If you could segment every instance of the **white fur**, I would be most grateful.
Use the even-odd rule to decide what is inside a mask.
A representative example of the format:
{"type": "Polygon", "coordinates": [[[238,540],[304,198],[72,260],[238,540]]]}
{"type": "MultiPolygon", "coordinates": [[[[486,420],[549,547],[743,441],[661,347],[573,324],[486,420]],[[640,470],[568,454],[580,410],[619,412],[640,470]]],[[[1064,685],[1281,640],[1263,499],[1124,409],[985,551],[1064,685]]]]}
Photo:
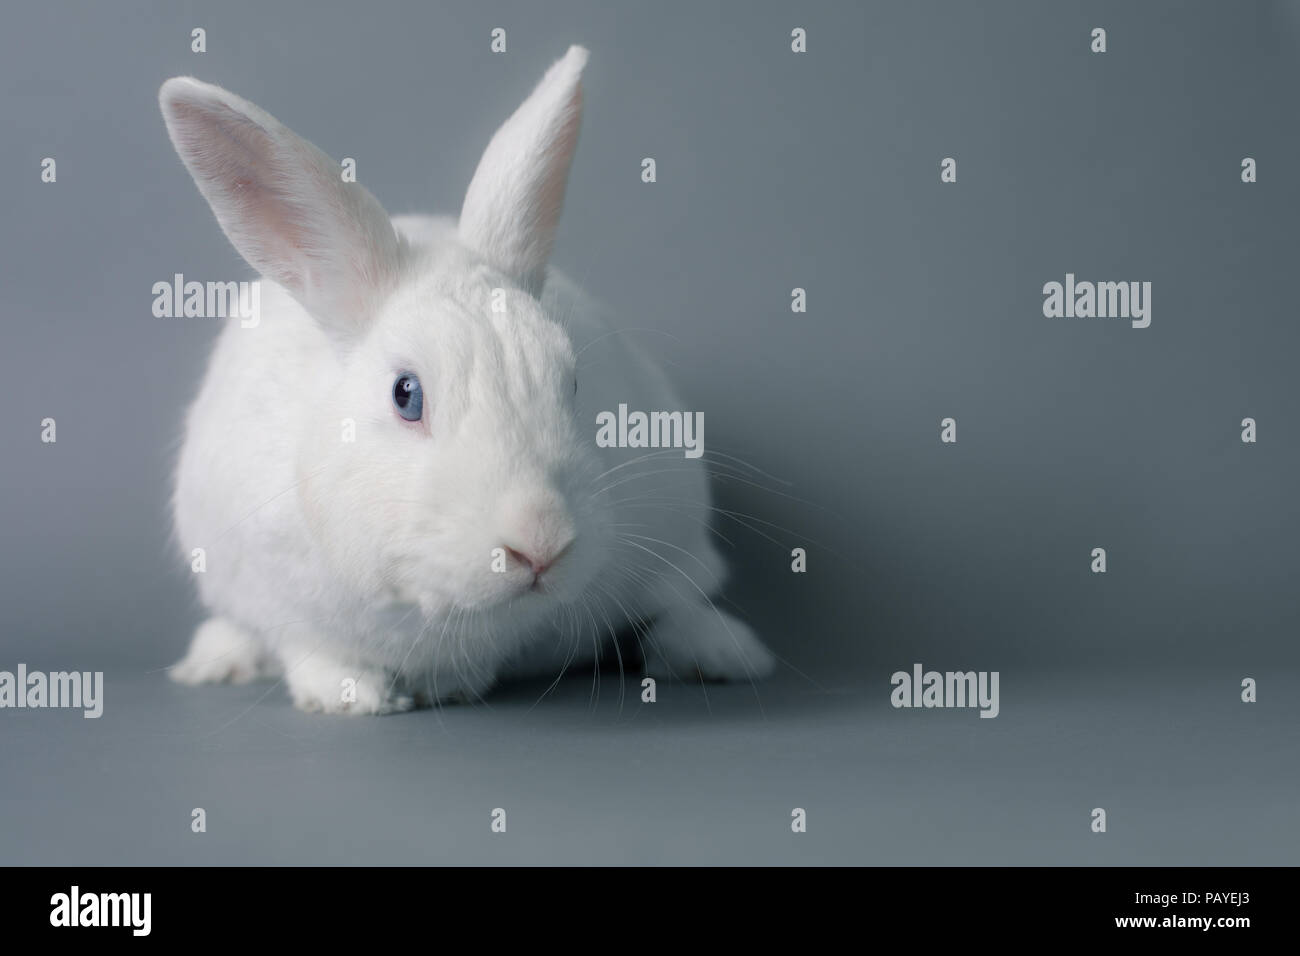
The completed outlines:
{"type": "Polygon", "coordinates": [[[184,555],[204,547],[207,571],[195,577],[212,616],[173,675],[183,682],[240,679],[282,671],[294,702],[305,710],[382,714],[425,702],[478,697],[504,676],[548,673],[611,651],[611,633],[631,625],[641,633],[650,673],[748,680],[770,672],[773,659],[748,628],[712,606],[724,568],[708,538],[709,494],[704,459],[686,459],[680,449],[597,449],[596,414],[624,402],[637,409],[686,410],[661,372],[605,321],[602,308],[560,275],[545,271],[577,135],[585,50],[574,46],[494,137],[472,181],[460,221],[420,216],[388,217],[369,193],[340,179],[338,166],[261,110],[223,90],[185,77],[166,81],[159,96],[171,139],[233,244],[263,275],[261,322],[249,329],[232,320],[223,331],[189,417],[175,485],[175,523],[184,555]],[[406,423],[392,409],[391,384],[402,371],[418,374],[425,390],[425,422],[406,423]],[[533,590],[533,571],[515,560],[504,574],[492,570],[493,548],[560,557],[533,590]],[[506,289],[506,313],[491,310],[493,289],[506,289]],[[342,441],[344,420],[355,421],[355,442],[342,441]]]}

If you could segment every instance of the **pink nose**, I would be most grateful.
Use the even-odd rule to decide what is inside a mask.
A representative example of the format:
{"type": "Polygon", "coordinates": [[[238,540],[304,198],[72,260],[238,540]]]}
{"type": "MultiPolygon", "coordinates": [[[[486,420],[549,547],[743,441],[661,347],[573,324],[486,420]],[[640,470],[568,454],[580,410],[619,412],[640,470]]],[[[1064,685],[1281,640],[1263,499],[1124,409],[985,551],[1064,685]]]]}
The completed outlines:
{"type": "Polygon", "coordinates": [[[528,554],[506,545],[506,551],[512,559],[532,570],[535,583],[567,550],[567,546],[556,553],[538,555],[528,554]]]}

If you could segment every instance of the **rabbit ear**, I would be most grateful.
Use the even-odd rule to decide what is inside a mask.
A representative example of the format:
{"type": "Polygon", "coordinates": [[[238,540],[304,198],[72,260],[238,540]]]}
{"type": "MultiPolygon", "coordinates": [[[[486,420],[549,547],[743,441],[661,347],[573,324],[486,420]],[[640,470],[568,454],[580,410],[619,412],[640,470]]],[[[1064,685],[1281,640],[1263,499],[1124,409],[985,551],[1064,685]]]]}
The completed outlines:
{"type": "Polygon", "coordinates": [[[160,91],[160,104],[171,141],[234,247],[253,268],[287,288],[319,322],[341,329],[355,327],[372,313],[379,299],[391,288],[400,266],[403,245],[389,218],[377,200],[358,183],[344,183],[339,165],[258,107],[218,87],[187,77],[166,80],[160,91]]]}
{"type": "Polygon", "coordinates": [[[492,137],[467,191],[459,223],[460,239],[536,295],[542,288],[564,198],[567,177],[578,136],[582,106],[581,73],[589,55],[581,46],[571,46],[565,56],[550,67],[532,94],[492,137]]]}

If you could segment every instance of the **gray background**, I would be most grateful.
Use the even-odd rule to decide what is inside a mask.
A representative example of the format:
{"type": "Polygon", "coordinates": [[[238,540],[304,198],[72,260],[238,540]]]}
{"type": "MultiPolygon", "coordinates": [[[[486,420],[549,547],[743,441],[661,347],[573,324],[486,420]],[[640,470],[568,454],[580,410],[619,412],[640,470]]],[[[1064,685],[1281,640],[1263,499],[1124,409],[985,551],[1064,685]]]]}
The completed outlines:
{"type": "Polygon", "coordinates": [[[1299,8],[1295,3],[357,3],[28,4],[6,8],[0,36],[0,281],[3,490],[0,502],[0,668],[106,670],[104,718],[61,712],[0,711],[0,863],[426,862],[1297,863],[1297,505],[1299,399],[1294,305],[1299,8]],[[154,97],[166,76],[191,73],[257,102],[335,157],[355,156],[360,177],[391,211],[454,211],[488,137],[572,41],[589,46],[585,120],[554,263],[617,307],[709,420],[709,444],[789,482],[719,483],[719,507],[753,516],[766,537],[722,518],[736,574],[729,598],[787,661],[778,678],[759,687],[663,687],[657,705],[641,705],[635,678],[577,675],[536,706],[542,687],[510,687],[484,705],[369,721],[296,714],[281,687],[179,689],[162,679],[200,618],[188,573],[168,544],[168,483],[180,427],[216,329],[213,321],[153,319],[150,286],[173,275],[226,279],[245,273],[168,143],[154,97]],[[919,661],[933,669],[1001,670],[1001,717],[889,707],[889,674],[919,661]],[[1043,318],[1041,286],[1069,271],[1083,279],[1152,281],[1153,324],[1043,318]],[[792,546],[809,548],[808,574],[789,573],[792,546]],[[1259,704],[1238,702],[1243,676],[1259,680],[1259,704]],[[490,55],[488,32],[505,26],[510,52],[490,55]],[[959,443],[939,443],[942,417],[958,418],[959,443]],[[1092,27],[1108,29],[1109,53],[1088,52],[1092,27]],[[789,52],[791,27],[808,29],[809,53],[789,52]],[[488,813],[507,808],[509,833],[490,835],[488,813]],[[1241,157],[1258,159],[1260,182],[1240,183],[1241,157]],[[793,806],[809,810],[808,834],[789,833],[793,806]],[[808,314],[789,312],[791,287],[808,289],[808,314]],[[1244,416],[1259,420],[1259,444],[1238,441],[1244,416]],[[641,157],[657,158],[659,183],[639,182],[641,157]],[[1089,551],[1107,548],[1109,573],[1089,573],[1089,551]],[[189,832],[190,808],[207,809],[209,833],[189,832]],[[193,26],[208,29],[208,53],[188,52],[193,26]],[[57,445],[38,442],[43,417],[58,419],[57,445]],[[1094,806],[1111,814],[1108,834],[1089,833],[1094,806]],[[58,184],[39,182],[43,156],[58,159],[58,184]],[[959,160],[956,185],[937,179],[944,156],[959,160]]]}

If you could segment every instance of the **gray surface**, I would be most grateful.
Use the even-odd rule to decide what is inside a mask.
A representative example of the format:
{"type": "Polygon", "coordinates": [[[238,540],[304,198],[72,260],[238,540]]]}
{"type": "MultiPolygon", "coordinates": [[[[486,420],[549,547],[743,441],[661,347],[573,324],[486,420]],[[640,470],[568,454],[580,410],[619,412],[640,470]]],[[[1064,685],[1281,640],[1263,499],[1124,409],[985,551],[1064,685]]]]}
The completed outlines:
{"type": "Polygon", "coordinates": [[[1293,95],[1300,86],[1300,7],[1284,3],[1004,4],[364,4],[223,4],[55,3],[7,9],[0,35],[0,310],[7,340],[0,354],[0,667],[107,669],[106,716],[0,711],[0,860],[26,862],[647,860],[929,862],[1297,862],[1295,541],[1300,405],[1293,286],[1300,184],[1287,165],[1300,150],[1293,95]],[[759,517],[775,543],[723,520],[737,574],[730,598],[798,671],[760,690],[762,719],[749,688],[671,690],[646,714],[633,695],[620,715],[607,681],[593,713],[581,678],[533,710],[536,689],[494,698],[491,707],[359,722],[293,714],[278,689],[173,689],[156,670],[177,658],[198,618],[190,581],[166,540],[168,479],[181,417],[216,329],[205,320],[152,319],[150,285],[173,275],[234,279],[244,272],[169,146],[154,101],[161,80],[182,72],[220,83],[265,107],[333,155],[357,157],[360,177],[392,211],[454,211],[489,134],[571,41],[590,46],[585,122],[554,262],[621,310],[709,418],[710,443],[792,483],[719,486],[720,506],[759,517]],[[1002,670],[1002,716],[891,710],[888,675],[917,661],[939,669],[1002,670]],[[1070,271],[1087,278],[1153,281],[1153,326],[1042,317],[1040,287],[1070,271]],[[509,809],[510,833],[492,839],[484,821],[494,805],[509,809]],[[792,838],[786,822],[791,805],[810,809],[810,833],[792,838]],[[509,29],[510,54],[487,54],[488,29],[509,29]],[[641,156],[657,157],[660,182],[644,187],[637,177],[641,156]],[[811,53],[788,53],[790,26],[808,27],[811,53]],[[959,445],[938,443],[939,418],[959,418],[959,445]],[[809,546],[810,573],[789,574],[788,551],[809,546]],[[1086,830],[1093,805],[1111,811],[1105,838],[1086,830]],[[1107,27],[1110,53],[1088,54],[1088,30],[1107,27]],[[190,807],[208,808],[210,833],[189,834],[190,807]],[[1106,546],[1110,573],[1089,575],[1087,553],[1106,546]],[[1259,704],[1237,702],[1241,677],[1260,681],[1259,704]],[[210,53],[189,53],[189,28],[206,26],[210,53]],[[1260,444],[1241,445],[1238,421],[1258,418],[1260,444]],[[788,312],[793,285],[809,289],[809,314],[788,312]],[[958,157],[959,183],[937,182],[942,157],[958,157]],[[59,444],[38,443],[43,416],[58,418],[59,444]],[[39,183],[39,160],[57,157],[59,184],[39,183]],[[1244,155],[1259,160],[1260,183],[1239,183],[1244,155]]]}
{"type": "Polygon", "coordinates": [[[259,688],[183,691],[137,673],[113,680],[113,707],[97,723],[66,714],[24,714],[9,727],[0,774],[22,797],[0,834],[0,858],[11,862],[221,864],[737,863],[946,864],[1294,864],[1297,856],[1294,743],[1276,732],[1300,719],[1297,677],[1273,678],[1267,702],[1245,707],[1217,675],[1180,672],[1128,676],[1004,674],[1004,711],[996,720],[981,720],[971,711],[893,711],[876,687],[787,681],[761,689],[707,687],[669,687],[654,705],[641,704],[631,683],[620,708],[614,675],[603,676],[596,706],[590,681],[569,681],[534,709],[543,687],[518,688],[482,706],[368,720],[312,718],[259,688]],[[1090,833],[1090,811],[1097,805],[1108,809],[1108,833],[1090,833]],[[793,806],[808,810],[808,832],[795,836],[788,825],[793,806]],[[190,833],[191,808],[207,810],[208,833],[190,833]],[[490,813],[506,809],[507,832],[490,833],[490,813]]]}

